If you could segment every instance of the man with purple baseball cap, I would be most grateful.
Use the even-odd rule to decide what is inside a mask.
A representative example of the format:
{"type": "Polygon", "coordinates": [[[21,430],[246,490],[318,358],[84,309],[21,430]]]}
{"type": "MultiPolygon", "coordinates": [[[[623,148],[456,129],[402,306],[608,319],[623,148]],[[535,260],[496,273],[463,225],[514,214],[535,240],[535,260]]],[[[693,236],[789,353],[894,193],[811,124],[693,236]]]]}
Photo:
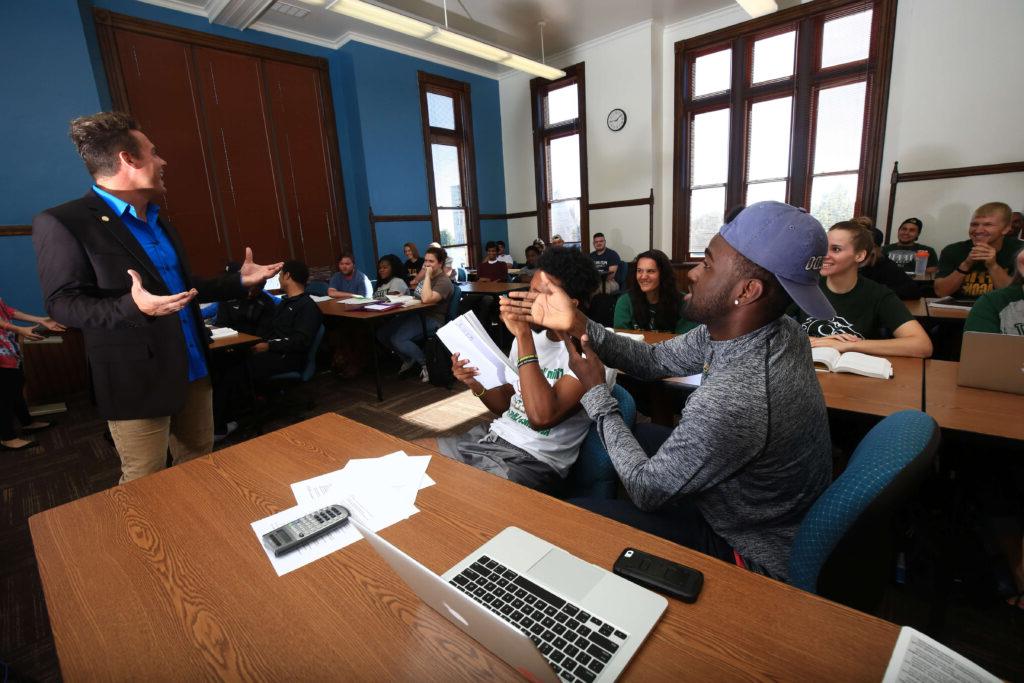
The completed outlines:
{"type": "Polygon", "coordinates": [[[828,243],[820,223],[800,209],[776,202],[760,202],[744,209],[709,242],[703,262],[689,271],[690,291],[686,298],[685,316],[703,325],[661,344],[651,345],[612,333],[577,311],[559,287],[541,285],[539,293],[512,293],[512,299],[502,301],[502,316],[516,316],[564,333],[570,357],[570,368],[587,390],[580,402],[593,421],[631,501],[580,499],[579,505],[729,562],[740,561],[758,571],[785,581],[793,538],[806,512],[831,480],[831,443],[824,399],[814,371],[807,336],[785,312],[793,299],[805,310],[828,318],[835,314],[818,287],[818,274],[828,243]],[[633,432],[626,426],[604,380],[604,363],[645,381],[701,373],[702,383],[687,400],[676,428],[641,423],[633,432]],[[579,337],[583,353],[578,352],[570,337],[579,337]]]}

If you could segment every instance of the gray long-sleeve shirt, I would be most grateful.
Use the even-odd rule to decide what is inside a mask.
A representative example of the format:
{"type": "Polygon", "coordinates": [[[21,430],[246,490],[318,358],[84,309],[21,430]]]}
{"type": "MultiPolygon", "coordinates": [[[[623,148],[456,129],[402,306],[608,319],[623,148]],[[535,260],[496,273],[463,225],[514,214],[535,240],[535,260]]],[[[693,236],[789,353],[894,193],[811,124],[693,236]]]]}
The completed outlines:
{"type": "Polygon", "coordinates": [[[595,386],[580,401],[595,423],[616,469],[631,499],[640,509],[653,510],[684,496],[695,504],[711,527],[744,557],[763,565],[775,578],[788,577],[788,558],[794,535],[807,510],[831,482],[831,446],[825,402],[814,371],[808,339],[793,320],[785,316],[737,339],[713,342],[705,326],[655,346],[608,332],[595,322],[588,323],[587,333],[602,362],[643,380],[704,373],[702,384],[687,400],[678,425],[656,454],[648,458],[624,423],[606,385],[595,386]]]}

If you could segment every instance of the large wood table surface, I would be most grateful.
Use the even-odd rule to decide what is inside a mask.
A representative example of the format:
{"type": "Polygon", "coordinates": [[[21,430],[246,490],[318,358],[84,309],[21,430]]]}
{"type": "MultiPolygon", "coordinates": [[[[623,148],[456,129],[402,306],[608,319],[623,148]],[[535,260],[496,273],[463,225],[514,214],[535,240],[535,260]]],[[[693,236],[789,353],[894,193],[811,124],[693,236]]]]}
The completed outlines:
{"type": "MultiPolygon", "coordinates": [[[[816,372],[828,408],[880,416],[887,416],[900,410],[909,409],[922,410],[922,399],[923,361],[917,358],[889,357],[893,367],[893,377],[887,380],[865,377],[849,373],[816,372]]],[[[677,336],[672,333],[647,331],[617,330],[629,334],[643,334],[645,341],[652,344],[662,342],[677,336]]]]}
{"type": "Polygon", "coordinates": [[[968,317],[969,309],[959,308],[947,308],[943,307],[929,306],[925,298],[921,298],[913,300],[904,300],[903,302],[907,307],[911,314],[916,318],[948,319],[957,320],[964,320],[968,317]]]}
{"type": "Polygon", "coordinates": [[[363,309],[357,310],[347,310],[351,307],[336,300],[320,302],[317,304],[322,314],[326,316],[339,317],[360,320],[367,320],[391,316],[407,312],[416,311],[433,307],[437,304],[426,304],[419,302],[382,311],[371,311],[363,309]]]}
{"type": "Polygon", "coordinates": [[[210,350],[214,351],[226,349],[235,347],[252,345],[262,341],[262,337],[240,332],[238,334],[219,338],[212,341],[209,346],[210,350]]]}
{"type": "MultiPolygon", "coordinates": [[[[399,449],[421,454],[424,449],[331,413],[170,469],[32,516],[29,522],[64,679],[165,680],[229,679],[322,681],[375,680],[437,681],[517,678],[515,672],[421,602],[363,542],[357,543],[285,576],[276,577],[249,523],[293,505],[290,483],[342,467],[349,457],[378,456],[399,449]]],[[[898,633],[896,626],[594,515],[563,502],[435,455],[428,471],[438,484],[418,493],[419,513],[381,534],[439,574],[505,527],[515,524],[609,570],[624,546],[631,545],[702,570],[706,578],[702,596],[692,605],[669,599],[669,608],[623,676],[637,681],[680,680],[881,680],[898,633]]]]}
{"type": "Polygon", "coordinates": [[[974,433],[1020,440],[1024,440],[1024,395],[959,386],[957,382],[959,363],[929,359],[925,363],[925,411],[934,418],[940,427],[974,433]]]}

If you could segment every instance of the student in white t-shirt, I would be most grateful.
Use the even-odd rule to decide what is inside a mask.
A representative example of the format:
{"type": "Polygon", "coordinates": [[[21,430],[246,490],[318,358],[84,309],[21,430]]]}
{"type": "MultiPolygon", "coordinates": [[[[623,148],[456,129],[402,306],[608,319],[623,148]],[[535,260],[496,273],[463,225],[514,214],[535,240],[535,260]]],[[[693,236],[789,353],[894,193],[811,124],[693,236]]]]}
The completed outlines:
{"type": "MultiPolygon", "coordinates": [[[[509,359],[518,366],[519,377],[516,382],[487,390],[474,378],[478,372],[455,354],[453,358],[453,373],[498,417],[487,427],[480,426],[463,435],[419,441],[424,445],[440,452],[448,457],[535,489],[549,491],[566,477],[592,422],[579,405],[584,389],[569,367],[569,354],[560,336],[544,328],[531,326],[525,320],[502,317],[503,321],[515,338],[509,359]]],[[[592,261],[578,250],[548,248],[540,257],[537,268],[562,286],[578,307],[585,309],[590,295],[600,285],[600,277],[592,261]]],[[[606,379],[610,385],[614,382],[614,371],[609,370],[606,379]]]]}

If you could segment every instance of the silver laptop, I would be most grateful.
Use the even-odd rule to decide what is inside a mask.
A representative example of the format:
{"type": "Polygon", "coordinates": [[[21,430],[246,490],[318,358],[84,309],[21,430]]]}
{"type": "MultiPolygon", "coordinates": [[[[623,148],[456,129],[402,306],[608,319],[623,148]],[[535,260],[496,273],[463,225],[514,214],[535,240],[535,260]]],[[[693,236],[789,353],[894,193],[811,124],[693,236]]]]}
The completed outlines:
{"type": "Polygon", "coordinates": [[[977,332],[965,332],[963,337],[957,385],[1020,394],[1024,394],[1024,336],[977,332]]]}
{"type": "Polygon", "coordinates": [[[513,526],[505,529],[440,577],[376,534],[350,519],[357,530],[423,601],[531,681],[612,681],[621,673],[667,607],[667,599],[582,560],[541,539],[513,526]]]}

